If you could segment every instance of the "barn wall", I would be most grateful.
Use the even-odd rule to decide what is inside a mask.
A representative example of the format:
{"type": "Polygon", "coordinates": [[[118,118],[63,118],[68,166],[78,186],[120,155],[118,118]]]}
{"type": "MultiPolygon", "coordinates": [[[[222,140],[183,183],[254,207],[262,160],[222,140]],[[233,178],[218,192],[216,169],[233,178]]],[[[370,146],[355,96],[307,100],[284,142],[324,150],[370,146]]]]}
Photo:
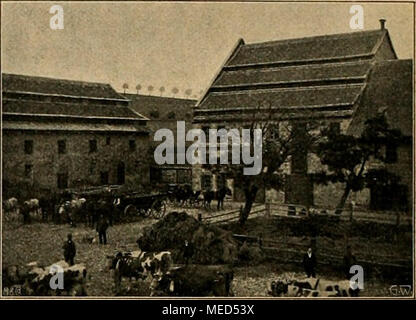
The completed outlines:
{"type": "Polygon", "coordinates": [[[117,184],[117,166],[122,160],[125,165],[125,181],[138,175],[138,180],[145,184],[149,184],[149,172],[148,157],[149,143],[147,135],[127,134],[97,134],[92,132],[84,133],[73,133],[41,132],[35,133],[20,131],[4,131],[3,136],[3,180],[12,183],[27,182],[44,189],[57,190],[57,177],[58,173],[68,172],[68,181],[69,187],[74,187],[81,183],[89,185],[100,185],[100,171],[108,171],[110,184],[117,184]],[[33,154],[25,154],[24,147],[24,140],[33,140],[33,154]],[[58,140],[66,139],[66,154],[58,154],[58,140]],[[89,142],[92,138],[97,140],[97,152],[89,153],[89,142]],[[25,177],[25,165],[33,165],[32,175],[25,177]],[[129,143],[133,138],[136,142],[136,151],[130,151],[129,143]],[[107,138],[110,138],[110,144],[107,146],[107,138]]]}

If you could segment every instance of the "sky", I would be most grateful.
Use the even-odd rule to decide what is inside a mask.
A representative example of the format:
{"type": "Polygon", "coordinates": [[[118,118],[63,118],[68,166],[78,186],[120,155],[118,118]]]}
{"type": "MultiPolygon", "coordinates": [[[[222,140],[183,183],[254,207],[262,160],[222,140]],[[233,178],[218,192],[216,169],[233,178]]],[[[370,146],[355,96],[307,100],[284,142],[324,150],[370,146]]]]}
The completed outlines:
{"type": "MultiPolygon", "coordinates": [[[[159,87],[166,87],[163,96],[174,96],[172,89],[176,87],[180,90],[176,97],[184,97],[185,89],[192,89],[191,97],[198,98],[208,86],[240,37],[247,43],[356,31],[350,29],[350,8],[353,3],[265,3],[171,2],[31,2],[2,2],[2,46],[2,72],[96,82],[110,83],[119,92],[125,82],[129,85],[128,93],[135,93],[137,84],[141,85],[141,94],[160,95],[159,87]],[[53,4],[60,4],[64,11],[64,30],[51,30],[49,21],[53,15],[48,11],[53,4]],[[148,86],[153,86],[154,90],[149,92],[148,86]]],[[[384,18],[398,57],[404,59],[413,57],[414,46],[413,41],[413,4],[393,3],[360,3],[364,10],[364,30],[379,29],[379,18],[384,18]]]]}

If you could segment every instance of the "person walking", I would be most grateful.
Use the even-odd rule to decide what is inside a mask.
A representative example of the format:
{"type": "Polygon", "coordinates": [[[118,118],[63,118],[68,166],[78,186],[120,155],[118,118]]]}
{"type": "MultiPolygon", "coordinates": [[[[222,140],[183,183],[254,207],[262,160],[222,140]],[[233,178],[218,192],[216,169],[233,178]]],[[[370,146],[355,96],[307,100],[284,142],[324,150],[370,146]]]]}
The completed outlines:
{"type": "Polygon", "coordinates": [[[313,253],[312,248],[309,247],[303,258],[303,264],[305,272],[308,278],[313,277],[311,278],[315,278],[316,276],[315,270],[316,264],[317,263],[316,260],[315,254],[313,253]]]}
{"type": "Polygon", "coordinates": [[[65,263],[66,261],[70,266],[74,265],[74,260],[76,253],[76,246],[72,239],[72,234],[70,233],[67,235],[67,239],[63,246],[65,263]]]}
{"type": "Polygon", "coordinates": [[[96,230],[98,232],[99,238],[99,243],[102,244],[106,245],[107,243],[107,235],[106,233],[109,226],[109,224],[107,220],[104,216],[105,215],[101,214],[98,220],[96,230]]]}

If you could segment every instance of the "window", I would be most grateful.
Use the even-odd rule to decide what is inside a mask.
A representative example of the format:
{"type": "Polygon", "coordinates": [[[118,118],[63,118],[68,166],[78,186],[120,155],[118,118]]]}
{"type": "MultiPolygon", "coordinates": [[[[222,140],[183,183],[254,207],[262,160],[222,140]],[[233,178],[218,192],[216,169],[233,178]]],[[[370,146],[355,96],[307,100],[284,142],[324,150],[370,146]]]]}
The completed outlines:
{"type": "Polygon", "coordinates": [[[332,122],[331,124],[330,122],[330,126],[329,129],[332,134],[339,135],[340,133],[340,123],[338,122],[332,122]]]}
{"type": "Polygon", "coordinates": [[[33,140],[25,140],[24,143],[24,150],[25,154],[33,154],[33,140]]]}
{"type": "Polygon", "coordinates": [[[167,116],[169,120],[170,119],[175,119],[176,115],[175,112],[171,111],[172,112],[169,112],[167,116]]]}
{"type": "Polygon", "coordinates": [[[61,154],[65,154],[66,152],[66,140],[58,140],[58,153],[61,154]]]}
{"type": "Polygon", "coordinates": [[[89,152],[92,153],[97,151],[97,140],[93,139],[94,140],[90,140],[89,143],[89,152]]]}
{"type": "Polygon", "coordinates": [[[68,173],[59,173],[57,176],[57,185],[59,189],[63,189],[68,188],[68,173]]]}
{"type": "Polygon", "coordinates": [[[107,171],[104,171],[100,172],[100,179],[101,185],[108,185],[109,183],[109,172],[107,171]]]}
{"type": "Polygon", "coordinates": [[[111,139],[112,138],[108,137],[106,139],[106,145],[110,145],[111,143],[111,139]]]}
{"type": "Polygon", "coordinates": [[[136,149],[136,141],[134,140],[129,140],[129,150],[131,151],[135,151],[136,149]]]}
{"type": "Polygon", "coordinates": [[[29,164],[27,164],[26,163],[25,168],[24,174],[26,178],[31,178],[32,176],[33,169],[33,165],[29,164]]]}
{"type": "Polygon", "coordinates": [[[159,112],[158,110],[154,110],[150,112],[150,117],[154,119],[158,119],[160,115],[159,116],[159,112]]]}
{"type": "Polygon", "coordinates": [[[389,163],[393,163],[397,162],[398,158],[397,150],[397,146],[392,144],[388,144],[386,147],[386,162],[389,163]]]}

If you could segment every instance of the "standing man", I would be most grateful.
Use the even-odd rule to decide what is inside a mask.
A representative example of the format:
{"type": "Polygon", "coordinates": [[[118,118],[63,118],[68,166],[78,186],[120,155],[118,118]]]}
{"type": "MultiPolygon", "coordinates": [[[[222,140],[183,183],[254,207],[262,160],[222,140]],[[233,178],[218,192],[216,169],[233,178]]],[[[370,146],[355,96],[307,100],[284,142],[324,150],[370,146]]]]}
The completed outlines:
{"type": "Polygon", "coordinates": [[[309,247],[303,258],[303,263],[305,272],[308,278],[311,277],[315,278],[316,276],[315,271],[316,263],[316,259],[315,255],[312,250],[313,249],[309,247]]]}
{"type": "Polygon", "coordinates": [[[99,236],[99,243],[102,244],[106,245],[107,243],[107,237],[106,232],[109,226],[109,225],[106,218],[105,218],[103,214],[100,214],[97,224],[96,231],[98,232],[99,236]]]}
{"type": "Polygon", "coordinates": [[[194,253],[194,251],[193,244],[188,242],[188,240],[185,240],[183,248],[183,255],[185,262],[186,265],[188,265],[189,261],[189,259],[191,259],[194,253]]]}
{"type": "Polygon", "coordinates": [[[74,260],[76,253],[76,248],[75,244],[72,239],[72,235],[70,232],[67,236],[67,242],[66,240],[63,246],[64,252],[64,258],[67,263],[71,266],[74,265],[74,260]]]}

